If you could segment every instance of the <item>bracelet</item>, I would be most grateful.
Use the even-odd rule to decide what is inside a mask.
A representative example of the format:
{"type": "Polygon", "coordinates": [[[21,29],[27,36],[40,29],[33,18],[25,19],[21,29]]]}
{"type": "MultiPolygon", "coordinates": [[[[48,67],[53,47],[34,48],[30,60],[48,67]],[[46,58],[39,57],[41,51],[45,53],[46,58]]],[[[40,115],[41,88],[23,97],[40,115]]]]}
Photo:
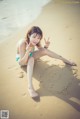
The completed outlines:
{"type": "Polygon", "coordinates": [[[30,51],[26,50],[26,54],[28,52],[28,53],[31,58],[33,54],[31,53],[33,52],[29,52],[30,51]]]}
{"type": "Polygon", "coordinates": [[[49,47],[44,46],[44,48],[48,49],[47,48],[49,47]]]}

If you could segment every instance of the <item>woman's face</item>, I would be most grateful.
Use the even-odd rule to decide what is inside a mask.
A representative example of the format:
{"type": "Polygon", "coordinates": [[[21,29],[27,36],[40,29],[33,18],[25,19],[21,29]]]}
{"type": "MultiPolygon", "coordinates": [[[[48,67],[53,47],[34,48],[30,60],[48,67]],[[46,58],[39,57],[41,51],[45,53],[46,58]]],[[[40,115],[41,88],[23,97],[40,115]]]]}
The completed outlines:
{"type": "Polygon", "coordinates": [[[41,36],[39,34],[35,33],[34,33],[29,36],[30,40],[30,41],[34,46],[38,43],[40,42],[41,38],[41,36]]]}

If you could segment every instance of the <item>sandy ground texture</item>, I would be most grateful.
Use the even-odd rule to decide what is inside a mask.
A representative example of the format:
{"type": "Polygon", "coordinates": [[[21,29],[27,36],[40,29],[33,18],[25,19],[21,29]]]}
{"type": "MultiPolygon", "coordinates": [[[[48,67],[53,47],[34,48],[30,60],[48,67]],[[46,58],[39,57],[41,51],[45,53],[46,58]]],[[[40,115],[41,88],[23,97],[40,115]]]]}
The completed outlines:
{"type": "Polygon", "coordinates": [[[12,119],[72,119],[80,119],[80,45],[80,5],[79,0],[69,0],[65,1],[61,0],[61,2],[58,0],[54,0],[56,1],[52,1],[45,6],[40,15],[35,21],[26,27],[21,29],[15,33],[13,31],[13,35],[9,36],[5,39],[8,39],[4,41],[0,44],[0,110],[9,110],[9,118],[12,119]],[[35,90],[39,93],[40,97],[39,98],[34,100],[35,99],[30,98],[27,88],[27,76],[26,67],[21,68],[15,60],[16,52],[16,44],[19,39],[25,36],[26,33],[28,29],[29,28],[34,25],[36,25],[40,26],[43,31],[44,35],[46,38],[50,35],[50,41],[51,43],[49,49],[61,55],[67,59],[74,61],[77,65],[75,68],[73,65],[73,67],[66,65],[61,61],[57,59],[53,59],[48,57],[48,56],[43,57],[35,63],[34,71],[33,76],[33,81],[35,88],[35,90]]]}

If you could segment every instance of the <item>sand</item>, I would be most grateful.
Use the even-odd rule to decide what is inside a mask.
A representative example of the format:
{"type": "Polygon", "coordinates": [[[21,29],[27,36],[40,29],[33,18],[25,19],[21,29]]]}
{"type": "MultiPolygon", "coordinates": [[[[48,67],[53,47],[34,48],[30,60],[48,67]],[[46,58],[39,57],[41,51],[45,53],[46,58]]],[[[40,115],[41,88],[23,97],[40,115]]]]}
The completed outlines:
{"type": "Polygon", "coordinates": [[[58,0],[54,0],[56,1],[52,1],[45,6],[42,11],[38,18],[28,26],[21,29],[21,28],[10,36],[7,37],[4,41],[0,43],[0,110],[9,110],[9,118],[12,119],[64,119],[79,119],[80,117],[80,52],[79,54],[80,49],[79,44],[80,46],[80,7],[79,0],[76,2],[73,0],[66,2],[64,1],[66,0],[61,0],[61,2],[58,0]],[[25,36],[25,34],[29,28],[34,25],[36,25],[40,26],[43,31],[44,35],[46,38],[50,35],[50,41],[51,43],[49,49],[61,55],[67,59],[74,61],[77,65],[75,68],[73,65],[73,67],[66,65],[61,61],[57,59],[53,59],[48,57],[48,56],[43,57],[35,63],[34,71],[33,76],[33,83],[36,91],[38,92],[40,96],[39,98],[34,100],[35,99],[30,98],[27,88],[27,75],[26,68],[27,67],[21,68],[15,60],[16,50],[16,44],[19,39],[25,36]]]}

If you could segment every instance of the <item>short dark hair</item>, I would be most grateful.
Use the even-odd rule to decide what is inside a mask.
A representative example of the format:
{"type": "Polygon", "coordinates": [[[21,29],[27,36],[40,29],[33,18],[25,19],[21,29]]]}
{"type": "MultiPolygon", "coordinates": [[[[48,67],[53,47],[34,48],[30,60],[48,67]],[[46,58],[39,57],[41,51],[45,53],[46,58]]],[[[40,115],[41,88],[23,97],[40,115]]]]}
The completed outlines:
{"type": "Polygon", "coordinates": [[[26,41],[29,43],[30,42],[29,37],[31,34],[36,33],[40,35],[42,40],[43,35],[42,30],[37,26],[34,26],[30,28],[30,31],[29,29],[26,35],[26,41]]]}

